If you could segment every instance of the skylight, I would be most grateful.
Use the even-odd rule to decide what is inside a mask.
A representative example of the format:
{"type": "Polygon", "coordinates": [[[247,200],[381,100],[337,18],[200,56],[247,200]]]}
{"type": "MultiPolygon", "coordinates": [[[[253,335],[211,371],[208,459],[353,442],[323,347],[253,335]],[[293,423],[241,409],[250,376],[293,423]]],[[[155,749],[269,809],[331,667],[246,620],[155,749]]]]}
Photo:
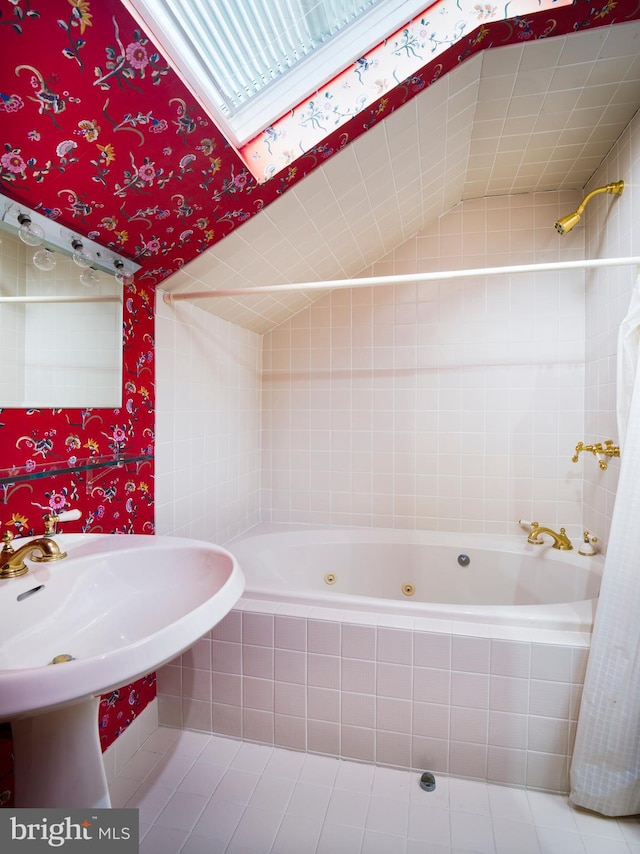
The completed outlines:
{"type": "Polygon", "coordinates": [[[242,146],[429,5],[428,0],[260,0],[122,0],[127,6],[233,145],[242,146]]]}

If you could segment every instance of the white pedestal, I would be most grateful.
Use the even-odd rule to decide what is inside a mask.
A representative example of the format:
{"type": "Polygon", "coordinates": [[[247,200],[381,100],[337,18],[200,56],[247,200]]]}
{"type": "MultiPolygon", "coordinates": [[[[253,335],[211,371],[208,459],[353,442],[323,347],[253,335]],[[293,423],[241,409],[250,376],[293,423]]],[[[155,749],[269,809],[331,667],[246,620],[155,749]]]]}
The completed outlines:
{"type": "Polygon", "coordinates": [[[99,698],[91,698],[67,707],[16,720],[11,722],[15,760],[15,806],[19,808],[33,807],[38,808],[54,807],[63,808],[107,808],[111,806],[102,757],[98,727],[98,712],[99,698]]]}

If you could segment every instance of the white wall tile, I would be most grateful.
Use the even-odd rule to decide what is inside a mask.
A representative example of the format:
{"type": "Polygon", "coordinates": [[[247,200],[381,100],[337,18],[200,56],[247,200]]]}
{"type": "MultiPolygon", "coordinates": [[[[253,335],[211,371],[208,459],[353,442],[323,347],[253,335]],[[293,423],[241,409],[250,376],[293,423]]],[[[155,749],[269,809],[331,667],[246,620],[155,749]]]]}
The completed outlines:
{"type": "MultiPolygon", "coordinates": [[[[548,275],[470,280],[431,285],[334,292],[307,309],[308,324],[300,315],[264,336],[265,480],[275,477],[273,450],[278,449],[278,489],[265,492],[264,519],[316,522],[321,508],[324,522],[452,530],[510,532],[519,516],[537,514],[577,535],[581,524],[580,499],[571,482],[571,452],[583,427],[584,343],[584,276],[580,273],[548,275]],[[521,477],[513,477],[519,454],[531,464],[521,477]],[[536,484],[553,476],[554,491],[548,498],[536,484]],[[506,461],[503,478],[494,478],[490,494],[485,481],[506,461]],[[295,424],[304,425],[295,437],[305,445],[293,449],[291,427],[295,424]],[[417,453],[424,441],[437,455],[437,468],[428,454],[417,453]],[[276,365],[274,354],[296,353],[296,358],[276,365]],[[531,465],[534,436],[536,445],[536,466],[531,465]],[[482,429],[469,431],[470,419],[482,429]],[[550,418],[557,417],[556,429],[550,429],[550,418]]],[[[540,193],[525,197],[493,197],[462,203],[363,273],[403,273],[425,268],[430,254],[434,266],[453,268],[581,257],[581,241],[562,242],[552,227],[559,206],[575,202],[572,194],[540,193]]]]}

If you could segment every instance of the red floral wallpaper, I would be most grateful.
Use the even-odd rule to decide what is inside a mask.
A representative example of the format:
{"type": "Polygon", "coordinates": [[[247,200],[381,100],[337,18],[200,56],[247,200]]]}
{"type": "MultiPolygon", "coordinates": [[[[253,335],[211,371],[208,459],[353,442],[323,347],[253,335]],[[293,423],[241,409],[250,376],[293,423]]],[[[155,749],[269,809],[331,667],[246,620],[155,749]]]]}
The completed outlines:
{"type": "MultiPolygon", "coordinates": [[[[79,460],[115,454],[152,456],[154,427],[153,308],[154,286],[246,221],[324,161],[469,56],[482,49],[640,18],[639,0],[578,0],[571,6],[479,26],[420,71],[260,186],[118,0],[0,0],[0,192],[139,262],[142,268],[125,294],[123,407],[116,410],[0,410],[0,468],[7,481],[0,488],[0,523],[19,536],[41,531],[41,517],[51,509],[80,508],[82,520],[62,526],[69,531],[104,531],[116,533],[153,533],[153,465],[151,461],[83,473],[79,460]],[[26,472],[37,473],[54,463],[68,472],[22,481],[10,479],[26,472]]],[[[102,743],[106,748],[156,694],[153,674],[102,699],[99,723],[102,743]]],[[[6,725],[0,731],[0,803],[11,803],[10,733],[6,725]]]]}
{"type": "Polygon", "coordinates": [[[578,0],[572,5],[500,21],[482,23],[378,101],[292,161],[265,183],[259,184],[118,0],[0,0],[2,152],[0,156],[0,183],[3,192],[143,264],[137,282],[155,285],[261,210],[326,159],[472,54],[489,47],[554,36],[640,17],[639,0],[578,0]]]}
{"type": "MultiPolygon", "coordinates": [[[[82,511],[81,520],[61,524],[58,529],[70,532],[153,533],[154,345],[153,296],[146,288],[133,284],[126,289],[123,318],[123,406],[119,409],[0,410],[0,477],[4,482],[0,487],[0,520],[2,531],[9,528],[16,537],[42,533],[44,514],[73,508],[82,511]],[[151,457],[140,462],[82,471],[81,464],[108,460],[116,453],[123,457],[151,457]],[[66,472],[41,476],[49,466],[63,468],[66,472]],[[29,480],[20,480],[23,475],[37,476],[29,480]]],[[[155,696],[155,673],[101,698],[98,722],[101,742],[105,750],[155,696]]],[[[0,724],[0,804],[12,805],[13,786],[10,729],[7,724],[0,724]]]]}

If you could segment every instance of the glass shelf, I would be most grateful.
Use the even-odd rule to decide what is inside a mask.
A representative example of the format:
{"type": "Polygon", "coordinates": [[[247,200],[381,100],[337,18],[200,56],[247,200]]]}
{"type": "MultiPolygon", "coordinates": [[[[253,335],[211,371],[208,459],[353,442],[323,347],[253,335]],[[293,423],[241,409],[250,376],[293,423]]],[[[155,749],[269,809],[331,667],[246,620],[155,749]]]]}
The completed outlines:
{"type": "Polygon", "coordinates": [[[85,472],[108,468],[120,468],[126,465],[154,460],[153,454],[127,455],[118,455],[83,458],[78,458],[72,461],[68,460],[38,464],[28,469],[24,466],[0,469],[0,486],[35,480],[62,474],[85,472]]]}

